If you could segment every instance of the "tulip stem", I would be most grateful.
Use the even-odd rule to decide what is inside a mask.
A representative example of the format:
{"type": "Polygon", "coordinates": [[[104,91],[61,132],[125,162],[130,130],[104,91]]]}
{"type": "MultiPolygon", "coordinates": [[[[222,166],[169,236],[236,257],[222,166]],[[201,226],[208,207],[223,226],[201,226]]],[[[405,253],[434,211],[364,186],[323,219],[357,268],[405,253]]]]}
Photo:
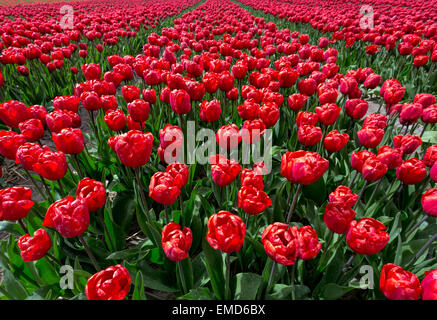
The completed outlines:
{"type": "Polygon", "coordinates": [[[20,220],[19,218],[18,222],[23,230],[24,233],[27,234],[30,232],[28,231],[27,228],[21,218],[20,220]]]}
{"type": "Polygon", "coordinates": [[[365,207],[365,211],[367,210],[369,203],[370,205],[372,201],[382,181],[382,178],[381,178],[375,187],[368,202],[367,202],[365,207]]]}
{"type": "Polygon", "coordinates": [[[143,190],[142,184],[140,179],[138,167],[137,166],[134,170],[136,179],[139,187],[139,191],[141,200],[146,211],[146,218],[150,223],[149,211],[148,207],[143,190]]]}
{"type": "Polygon", "coordinates": [[[301,183],[300,185],[299,183],[298,186],[294,195],[291,206],[290,207],[287,218],[286,223],[289,224],[292,215],[295,208],[300,191],[302,187],[301,183]]]}
{"type": "Polygon", "coordinates": [[[81,179],[83,179],[85,177],[82,171],[76,154],[73,154],[72,157],[74,163],[77,168],[80,178],[81,179]]]}
{"type": "Polygon", "coordinates": [[[41,189],[37,184],[33,177],[31,176],[30,172],[26,169],[23,168],[33,184],[38,191],[41,196],[44,200],[48,200],[48,197],[43,193],[41,189]]]}
{"type": "Polygon", "coordinates": [[[182,288],[182,292],[185,296],[186,293],[188,293],[186,282],[182,267],[181,261],[178,261],[177,263],[177,267],[179,274],[181,282],[182,288]]]}
{"type": "Polygon", "coordinates": [[[292,300],[295,300],[295,291],[294,284],[296,269],[296,263],[298,262],[296,262],[292,265],[291,269],[291,273],[290,284],[292,288],[291,292],[292,300]]]}
{"type": "Polygon", "coordinates": [[[225,300],[229,300],[231,299],[230,284],[230,272],[231,274],[230,266],[230,253],[226,253],[225,264],[226,262],[226,274],[225,293],[225,300]]]}
{"type": "Polygon", "coordinates": [[[87,245],[82,235],[79,235],[78,238],[81,243],[83,246],[92,263],[97,271],[100,271],[101,269],[95,257],[87,245]]]}
{"type": "Polygon", "coordinates": [[[420,135],[420,138],[422,138],[422,137],[425,132],[428,125],[428,123],[424,123],[426,124],[424,125],[422,131],[420,135]]]}
{"type": "Polygon", "coordinates": [[[406,238],[408,238],[408,236],[416,230],[421,224],[427,220],[429,216],[427,215],[425,215],[422,219],[413,226],[406,234],[406,238]]]}
{"type": "Polygon", "coordinates": [[[366,189],[368,182],[367,180],[366,180],[362,188],[357,201],[355,205],[355,208],[361,200],[365,189],[366,189]]]}
{"type": "Polygon", "coordinates": [[[49,199],[53,202],[55,202],[55,200],[46,182],[44,178],[40,175],[40,178],[42,183],[46,190],[48,194],[49,199]]]}
{"type": "Polygon", "coordinates": [[[169,224],[170,222],[168,210],[168,206],[166,205],[164,206],[165,210],[165,214],[166,224],[169,224]]]}
{"type": "Polygon", "coordinates": [[[354,173],[354,176],[351,181],[349,185],[349,189],[351,189],[358,175],[358,173],[356,170],[354,173]]]}
{"type": "Polygon", "coordinates": [[[61,183],[60,180],[57,180],[58,185],[60,189],[61,195],[63,198],[66,196],[65,192],[61,183]]]}
{"type": "Polygon", "coordinates": [[[408,267],[420,257],[431,245],[436,239],[437,241],[437,232],[419,251],[413,258],[413,260],[412,258],[408,264],[407,262],[407,267],[408,267]]]}
{"type": "Polygon", "coordinates": [[[273,263],[270,273],[269,278],[267,285],[265,294],[267,295],[269,293],[270,289],[271,286],[273,281],[274,275],[276,271],[277,264],[274,260],[273,263]]]}
{"type": "Polygon", "coordinates": [[[51,260],[58,264],[59,266],[63,266],[62,262],[61,262],[52,255],[48,253],[46,253],[46,256],[51,259],[48,260],[51,260]]]}

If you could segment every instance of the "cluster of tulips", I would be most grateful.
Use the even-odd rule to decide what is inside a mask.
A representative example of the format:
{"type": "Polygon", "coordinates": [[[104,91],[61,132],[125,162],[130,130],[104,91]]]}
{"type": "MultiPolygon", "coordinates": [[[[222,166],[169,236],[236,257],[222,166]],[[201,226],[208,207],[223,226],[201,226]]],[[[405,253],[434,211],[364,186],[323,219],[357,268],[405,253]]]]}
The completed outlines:
{"type": "Polygon", "coordinates": [[[369,299],[437,299],[437,219],[437,143],[435,131],[437,119],[436,88],[409,95],[407,83],[415,83],[413,78],[402,81],[366,64],[353,67],[344,63],[354,52],[353,42],[374,42],[364,50],[369,55],[377,55],[380,46],[414,56],[414,66],[426,68],[433,75],[437,50],[435,14],[418,5],[393,7],[402,18],[388,19],[385,4],[375,4],[375,28],[359,29],[359,6],[348,2],[308,2],[207,0],[203,1],[133,1],[123,10],[114,11],[111,5],[120,5],[119,0],[108,2],[71,2],[77,22],[71,30],[63,30],[53,21],[59,17],[59,3],[2,7],[0,61],[4,77],[0,74],[0,151],[4,166],[18,164],[33,186],[5,186],[0,192],[0,230],[11,235],[0,243],[0,266],[7,281],[0,285],[0,298],[11,299],[39,298],[48,299],[64,298],[109,300],[163,298],[162,292],[184,299],[337,299],[346,295],[369,299]],[[212,149],[194,137],[194,152],[190,151],[189,141],[201,128],[214,131],[213,152],[203,161],[195,157],[212,149]],[[266,146],[270,135],[272,148],[264,152],[264,162],[251,154],[247,160],[240,149],[266,146]],[[73,266],[73,287],[60,286],[62,266],[73,266]],[[378,285],[362,286],[361,266],[369,265],[378,285]],[[39,90],[22,78],[43,77],[47,92],[40,98],[39,90]],[[88,55],[87,48],[93,47],[99,53],[88,55]],[[99,14],[89,11],[96,6],[103,9],[99,14]],[[22,16],[11,22],[6,15],[22,16]]]}

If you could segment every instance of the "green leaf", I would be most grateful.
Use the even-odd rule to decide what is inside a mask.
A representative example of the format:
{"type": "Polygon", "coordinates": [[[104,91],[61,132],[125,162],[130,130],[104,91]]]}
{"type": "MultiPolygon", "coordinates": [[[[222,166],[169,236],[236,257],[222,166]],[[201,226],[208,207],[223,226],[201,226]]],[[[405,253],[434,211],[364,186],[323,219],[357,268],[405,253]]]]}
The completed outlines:
{"type": "Polygon", "coordinates": [[[143,278],[141,271],[138,271],[136,275],[134,291],[132,296],[132,300],[145,300],[147,299],[145,294],[143,278]]]}
{"type": "Polygon", "coordinates": [[[262,278],[260,275],[253,273],[240,273],[236,275],[235,300],[254,300],[256,297],[259,288],[262,283],[262,278]]]}
{"type": "Polygon", "coordinates": [[[7,293],[8,293],[9,297],[15,300],[23,300],[27,298],[28,294],[21,283],[15,279],[14,275],[8,270],[4,268],[3,273],[3,281],[2,285],[4,286],[7,293]]]}
{"type": "Polygon", "coordinates": [[[212,248],[206,240],[203,240],[203,245],[202,243],[203,251],[205,258],[205,262],[207,271],[209,275],[212,288],[214,292],[218,299],[222,299],[224,295],[224,289],[225,279],[223,271],[223,260],[221,252],[212,248]]]}
{"type": "Polygon", "coordinates": [[[183,296],[179,297],[179,299],[188,300],[213,300],[215,299],[214,295],[210,290],[209,288],[205,287],[201,287],[199,288],[193,289],[187,294],[183,296]]]}
{"type": "Polygon", "coordinates": [[[354,290],[355,289],[351,287],[341,286],[334,283],[329,283],[323,287],[321,291],[321,295],[324,299],[331,300],[335,300],[340,298],[344,295],[352,290],[354,290]]]}
{"type": "Polygon", "coordinates": [[[272,292],[266,296],[266,299],[271,300],[287,300],[291,298],[291,294],[294,289],[295,292],[295,299],[301,299],[305,296],[310,292],[310,290],[307,286],[301,285],[296,285],[292,286],[283,284],[275,284],[272,289],[272,292]]]}

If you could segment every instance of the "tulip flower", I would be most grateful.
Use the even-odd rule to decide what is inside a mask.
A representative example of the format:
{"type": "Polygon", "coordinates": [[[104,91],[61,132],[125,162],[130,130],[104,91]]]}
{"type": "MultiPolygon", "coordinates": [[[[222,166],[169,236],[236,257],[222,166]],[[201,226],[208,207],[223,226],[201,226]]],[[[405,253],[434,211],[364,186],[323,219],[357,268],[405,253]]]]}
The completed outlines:
{"type": "Polygon", "coordinates": [[[181,182],[177,178],[175,179],[170,173],[164,172],[156,172],[151,178],[149,186],[149,197],[150,197],[157,202],[167,206],[173,204],[181,192],[179,187],[181,182]]]}
{"type": "Polygon", "coordinates": [[[350,224],[355,217],[356,213],[352,208],[337,204],[333,202],[326,205],[324,213],[323,220],[328,228],[330,230],[335,233],[342,234],[346,233],[348,229],[350,224]]]}
{"type": "Polygon", "coordinates": [[[122,110],[118,109],[116,110],[109,110],[105,115],[104,120],[109,129],[113,130],[114,131],[119,131],[123,130],[126,126],[126,117],[123,112],[122,110]]]}
{"type": "Polygon", "coordinates": [[[262,212],[268,207],[272,205],[272,202],[268,195],[263,191],[253,186],[242,186],[238,193],[238,207],[243,209],[247,213],[251,215],[256,215],[262,212]]]}
{"type": "Polygon", "coordinates": [[[26,143],[26,138],[21,134],[19,134],[13,131],[2,131],[4,130],[0,131],[0,154],[6,158],[13,160],[15,160],[17,151],[20,146],[26,143]]]}
{"type": "Polygon", "coordinates": [[[32,117],[31,113],[24,103],[14,100],[10,100],[0,104],[0,120],[8,126],[12,128],[17,128],[20,123],[29,119],[32,117]]]}
{"type": "Polygon", "coordinates": [[[162,243],[163,249],[166,255],[170,260],[178,262],[188,257],[188,252],[190,248],[192,243],[193,237],[191,229],[185,227],[181,228],[179,224],[172,222],[163,227],[162,233],[162,243]]]}
{"type": "Polygon", "coordinates": [[[0,190],[0,221],[6,220],[13,221],[19,220],[25,218],[28,214],[34,203],[31,199],[32,192],[30,188],[26,187],[13,187],[0,190]]]}
{"type": "Polygon", "coordinates": [[[321,243],[319,243],[316,231],[310,226],[304,226],[298,229],[298,239],[297,237],[298,245],[298,250],[297,257],[303,260],[310,260],[314,258],[320,251],[322,247],[321,243]]]}
{"type": "Polygon", "coordinates": [[[214,122],[220,119],[220,118],[222,111],[220,107],[220,102],[216,100],[208,101],[204,100],[200,105],[200,114],[199,116],[202,121],[207,122],[214,122]]]}
{"type": "Polygon", "coordinates": [[[287,152],[282,156],[281,165],[281,175],[285,177],[292,183],[307,185],[316,182],[326,171],[329,165],[329,161],[321,157],[318,153],[300,150],[295,152],[287,152]]]}
{"type": "Polygon", "coordinates": [[[137,130],[132,130],[124,134],[109,138],[108,143],[112,150],[116,152],[120,160],[124,165],[129,167],[136,168],[143,165],[148,162],[152,151],[152,146],[154,138],[152,134],[149,132],[143,134],[143,133],[137,130]]]}
{"type": "Polygon", "coordinates": [[[396,173],[396,177],[405,184],[412,185],[420,183],[426,176],[427,172],[425,164],[423,161],[416,158],[412,158],[405,161],[397,168],[396,173]]]}
{"type": "Polygon", "coordinates": [[[21,133],[26,139],[27,141],[32,142],[38,141],[40,139],[44,136],[44,130],[42,122],[38,119],[29,119],[19,124],[19,128],[21,133]]]}
{"type": "Polygon", "coordinates": [[[327,134],[323,141],[323,144],[325,148],[328,152],[333,153],[337,152],[344,148],[344,147],[347,143],[349,140],[349,135],[346,133],[341,133],[337,130],[333,130],[327,134]]]}
{"type": "Polygon", "coordinates": [[[242,168],[240,164],[233,159],[231,161],[222,155],[218,154],[209,158],[209,161],[211,165],[211,172],[213,181],[219,186],[223,187],[232,183],[238,175],[242,168]]]}
{"type": "Polygon", "coordinates": [[[343,206],[347,208],[353,208],[356,203],[358,200],[358,195],[352,192],[352,190],[348,187],[339,185],[334,191],[335,192],[330,193],[328,198],[330,203],[332,203],[337,206],[343,206]]]}
{"type": "Polygon", "coordinates": [[[131,284],[131,278],[127,269],[121,265],[117,265],[115,266],[111,266],[95,274],[88,279],[85,288],[85,293],[88,300],[123,300],[129,292],[131,284]]]}
{"type": "Polygon", "coordinates": [[[418,300],[420,296],[422,291],[422,287],[419,280],[416,275],[392,263],[389,263],[384,265],[381,271],[380,282],[380,289],[387,298],[391,300],[418,300]]]}
{"type": "Polygon", "coordinates": [[[437,189],[435,188],[431,188],[424,193],[421,198],[421,204],[424,212],[431,216],[436,217],[437,217],[437,189]]]}
{"type": "Polygon", "coordinates": [[[277,263],[285,265],[293,265],[297,259],[299,248],[299,233],[297,227],[291,227],[287,224],[276,222],[264,228],[261,238],[266,253],[271,259],[277,263]]]}
{"type": "Polygon", "coordinates": [[[45,256],[50,249],[52,245],[51,240],[46,230],[40,228],[35,231],[32,236],[26,234],[20,237],[17,244],[20,250],[20,254],[24,262],[36,261],[40,259],[45,256]]]}
{"type": "Polygon", "coordinates": [[[128,106],[128,111],[130,115],[134,121],[142,123],[147,120],[148,120],[149,116],[149,103],[143,100],[139,99],[136,99],[128,103],[127,108],[128,106]]]}
{"type": "Polygon", "coordinates": [[[357,253],[360,254],[370,255],[375,254],[380,251],[385,247],[389,240],[389,234],[385,231],[386,227],[380,222],[372,218],[364,218],[357,221],[352,221],[347,232],[346,239],[347,243],[352,250],[357,253]]]}
{"type": "Polygon", "coordinates": [[[236,251],[238,252],[242,247],[246,230],[246,227],[241,218],[238,216],[226,211],[219,211],[219,212],[209,217],[208,224],[208,229],[206,238],[211,247],[226,253],[230,253],[236,251]]]}
{"type": "Polygon", "coordinates": [[[62,151],[63,153],[68,154],[76,155],[81,153],[84,148],[84,138],[81,130],[77,128],[73,129],[74,128],[63,128],[59,133],[53,132],[52,137],[58,151],[62,151]]]}
{"type": "Polygon", "coordinates": [[[104,185],[99,181],[93,179],[87,178],[83,178],[79,183],[76,190],[76,195],[77,199],[84,199],[88,208],[89,212],[94,212],[104,207],[106,200],[106,191],[104,185]]]}
{"type": "Polygon", "coordinates": [[[437,300],[437,269],[433,270],[425,271],[425,276],[422,281],[421,284],[422,290],[422,300],[437,300]]]}

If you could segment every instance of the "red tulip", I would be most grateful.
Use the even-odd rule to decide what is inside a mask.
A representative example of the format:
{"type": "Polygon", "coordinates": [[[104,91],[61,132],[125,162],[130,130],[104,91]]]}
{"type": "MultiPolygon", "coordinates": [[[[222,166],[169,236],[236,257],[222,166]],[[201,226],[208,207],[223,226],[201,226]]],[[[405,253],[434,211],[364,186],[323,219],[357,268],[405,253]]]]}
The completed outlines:
{"type": "Polygon", "coordinates": [[[2,130],[1,132],[0,130],[0,154],[6,158],[13,160],[15,160],[17,151],[20,146],[26,143],[26,140],[24,136],[13,131],[6,131],[2,130]]]}
{"type": "Polygon", "coordinates": [[[345,110],[347,115],[354,119],[360,119],[367,113],[368,107],[368,102],[364,100],[360,99],[347,99],[345,103],[345,110]]]}
{"type": "Polygon", "coordinates": [[[53,106],[55,110],[67,110],[76,113],[78,112],[79,102],[80,104],[80,98],[76,96],[58,96],[53,99],[53,106]]]}
{"type": "Polygon", "coordinates": [[[72,196],[68,196],[55,202],[48,208],[43,224],[43,226],[50,227],[54,227],[64,238],[70,238],[78,236],[84,233],[87,229],[89,225],[89,211],[85,199],[74,199],[72,196]]]}
{"type": "Polygon", "coordinates": [[[91,80],[100,79],[101,75],[101,70],[100,65],[99,65],[95,63],[89,63],[91,64],[87,64],[81,65],[81,69],[84,74],[84,75],[87,80],[91,80]]]}
{"type": "Polygon", "coordinates": [[[333,103],[329,103],[321,106],[316,107],[315,109],[317,116],[318,114],[318,119],[323,125],[327,126],[335,123],[339,116],[342,109],[335,104],[333,103]]]}
{"type": "Polygon", "coordinates": [[[127,104],[128,111],[133,120],[141,123],[149,119],[149,103],[143,100],[139,99],[135,99],[127,104]]]}
{"type": "Polygon", "coordinates": [[[422,292],[422,288],[419,280],[416,275],[408,271],[407,271],[396,265],[391,263],[389,263],[384,265],[381,271],[380,282],[380,289],[388,299],[393,300],[418,300],[422,292]]]}
{"type": "Polygon", "coordinates": [[[387,165],[388,169],[394,169],[400,166],[403,162],[402,157],[403,153],[402,149],[398,148],[391,148],[388,146],[382,146],[378,149],[378,153],[376,157],[377,159],[387,165]]]}
{"type": "Polygon", "coordinates": [[[300,125],[298,131],[298,139],[299,141],[302,145],[307,147],[315,145],[320,142],[323,136],[323,135],[322,131],[320,127],[316,127],[309,125],[300,125]]]}
{"type": "Polygon", "coordinates": [[[5,123],[8,126],[12,128],[17,128],[20,123],[29,119],[32,117],[31,113],[24,103],[17,101],[13,100],[9,100],[0,104],[0,117],[1,121],[5,123]]]}
{"type": "Polygon", "coordinates": [[[335,203],[328,203],[325,208],[323,219],[328,229],[335,233],[342,234],[346,233],[348,229],[350,224],[355,217],[356,213],[353,209],[349,207],[345,207],[344,205],[339,205],[335,203]]]}
{"type": "Polygon", "coordinates": [[[333,130],[327,134],[323,141],[324,146],[327,151],[331,153],[337,152],[341,150],[346,145],[349,140],[349,135],[346,133],[341,133],[337,130],[333,130]]]}
{"type": "Polygon", "coordinates": [[[232,183],[238,175],[242,168],[240,164],[233,159],[231,160],[227,159],[224,155],[217,154],[217,155],[209,157],[209,161],[211,165],[211,172],[213,180],[218,186],[223,187],[232,183]]]}
{"type": "Polygon", "coordinates": [[[272,202],[268,195],[263,191],[254,187],[249,185],[250,186],[242,186],[238,193],[238,207],[243,209],[247,213],[251,215],[256,215],[262,212],[268,207],[272,205],[272,202]]]}
{"type": "Polygon", "coordinates": [[[166,172],[170,174],[174,179],[175,182],[180,189],[184,187],[187,184],[189,176],[189,170],[187,165],[179,163],[170,163],[166,168],[166,172]]]}
{"type": "Polygon", "coordinates": [[[66,158],[64,153],[60,151],[58,152],[53,152],[47,149],[39,153],[36,163],[34,163],[33,168],[34,171],[39,174],[44,178],[49,180],[54,181],[58,180],[64,177],[67,171],[67,163],[66,158]]]}
{"type": "Polygon", "coordinates": [[[261,190],[264,189],[263,176],[258,171],[245,168],[241,172],[240,178],[241,182],[241,186],[252,186],[256,188],[261,190]]]}
{"type": "Polygon", "coordinates": [[[362,172],[362,168],[364,164],[367,159],[376,157],[372,152],[365,150],[361,150],[363,151],[356,152],[352,152],[351,157],[351,167],[355,170],[361,173],[362,172]]]}
{"type": "Polygon", "coordinates": [[[393,137],[393,145],[395,148],[399,148],[402,150],[403,154],[410,154],[414,152],[422,143],[421,137],[407,134],[406,136],[398,135],[393,137]]]}
{"type": "Polygon", "coordinates": [[[423,106],[419,103],[406,103],[402,105],[402,108],[399,116],[399,120],[402,125],[409,125],[416,122],[422,115],[423,111],[423,106]]]}
{"type": "Polygon", "coordinates": [[[321,157],[318,153],[300,150],[295,152],[288,152],[283,155],[281,161],[281,175],[287,178],[290,182],[300,184],[308,185],[313,183],[320,179],[327,169],[329,165],[329,161],[321,157]]]}
{"type": "Polygon", "coordinates": [[[121,88],[122,95],[124,99],[127,103],[129,103],[137,99],[140,99],[141,90],[138,87],[130,85],[126,85],[121,88]]]}
{"type": "Polygon", "coordinates": [[[79,183],[76,190],[76,197],[79,199],[84,199],[88,208],[89,212],[94,212],[104,207],[106,200],[106,191],[104,185],[99,181],[93,179],[87,178],[83,178],[79,183]]]}
{"type": "Polygon", "coordinates": [[[383,138],[385,133],[384,130],[379,128],[375,126],[363,126],[357,133],[357,134],[360,144],[366,148],[374,148],[378,146],[381,142],[383,138]]]}
{"type": "Polygon", "coordinates": [[[111,266],[95,274],[87,280],[87,283],[85,287],[85,293],[88,300],[123,300],[130,290],[131,280],[128,270],[120,264],[115,266],[111,266]]]}
{"type": "Polygon", "coordinates": [[[81,130],[77,128],[76,129],[68,128],[64,128],[59,133],[53,132],[52,137],[58,151],[61,151],[66,154],[80,154],[84,148],[84,138],[81,130]]]}
{"type": "Polygon", "coordinates": [[[242,140],[247,144],[252,144],[257,143],[265,132],[266,127],[264,123],[259,119],[256,119],[252,120],[246,120],[243,124],[241,134],[242,140]]]}
{"type": "Polygon", "coordinates": [[[279,118],[279,109],[276,103],[274,102],[266,102],[259,108],[258,115],[267,128],[271,127],[275,125],[279,118]]]}
{"type": "Polygon", "coordinates": [[[434,104],[424,109],[421,117],[422,121],[426,123],[437,123],[437,104],[434,104]]]}
{"type": "Polygon", "coordinates": [[[293,265],[296,261],[299,249],[299,235],[297,227],[291,227],[287,224],[276,222],[265,228],[262,234],[261,241],[263,243],[266,254],[273,260],[278,263],[284,265],[293,265]]]}
{"type": "Polygon", "coordinates": [[[109,110],[105,115],[104,120],[109,129],[113,130],[114,131],[119,131],[123,130],[126,126],[126,121],[127,123],[126,117],[123,112],[122,110],[118,109],[116,110],[109,110]]]}
{"type": "Polygon", "coordinates": [[[181,182],[177,178],[175,179],[170,173],[164,172],[156,172],[151,178],[149,186],[149,196],[155,201],[164,205],[169,205],[173,204],[181,192],[179,187],[181,182]]]}
{"type": "Polygon", "coordinates": [[[169,98],[171,107],[174,112],[178,114],[185,114],[189,112],[190,112],[191,108],[190,96],[188,94],[185,90],[180,89],[176,89],[171,91],[170,96],[169,98]]]}
{"type": "Polygon", "coordinates": [[[377,220],[370,218],[364,218],[357,221],[353,220],[350,224],[349,230],[347,232],[346,239],[347,243],[352,250],[357,253],[360,254],[370,255],[375,254],[380,251],[385,247],[389,240],[389,234],[385,231],[387,227],[377,220]]]}
{"type": "Polygon", "coordinates": [[[222,109],[220,107],[220,102],[214,99],[214,100],[210,101],[204,100],[200,105],[200,119],[205,122],[214,122],[220,119],[221,113],[222,113],[222,109]]]}
{"type": "Polygon", "coordinates": [[[307,125],[316,126],[316,123],[317,125],[319,119],[317,114],[312,112],[301,111],[297,114],[296,119],[296,123],[298,127],[299,127],[303,125],[307,125]]]}
{"type": "Polygon", "coordinates": [[[371,157],[364,162],[362,169],[362,174],[364,179],[369,182],[372,182],[380,179],[387,173],[388,169],[387,165],[381,161],[376,158],[371,157]]]}
{"type": "Polygon", "coordinates": [[[28,141],[33,142],[37,141],[43,137],[44,135],[44,130],[42,122],[38,119],[29,119],[19,124],[19,128],[21,133],[27,140],[28,141]]]}
{"type": "Polygon", "coordinates": [[[188,257],[188,252],[191,246],[192,242],[192,232],[190,228],[186,227],[181,228],[179,224],[172,222],[166,225],[165,225],[162,231],[162,243],[163,249],[166,255],[170,260],[175,261],[180,261],[188,257]]]}
{"type": "Polygon", "coordinates": [[[124,134],[113,137],[111,137],[108,141],[109,146],[116,152],[121,162],[126,166],[134,168],[141,166],[148,162],[152,151],[152,146],[154,138],[152,134],[148,132],[144,134],[137,130],[132,130],[124,134]]]}
{"type": "Polygon", "coordinates": [[[27,216],[34,203],[31,199],[32,192],[30,188],[26,187],[12,187],[0,190],[0,221],[7,220],[13,221],[22,219],[27,216]]]}
{"type": "Polygon", "coordinates": [[[329,202],[334,204],[337,206],[343,206],[347,208],[351,208],[355,205],[358,200],[358,195],[352,192],[352,191],[349,187],[343,186],[340,185],[329,196],[329,202]]]}
{"type": "Polygon", "coordinates": [[[428,190],[422,195],[421,200],[422,207],[424,212],[431,216],[436,217],[437,217],[437,188],[433,188],[428,190]]]}
{"type": "Polygon", "coordinates": [[[420,183],[426,176],[427,172],[425,164],[423,161],[416,158],[412,158],[405,161],[398,167],[396,171],[396,175],[399,180],[405,184],[412,185],[420,183]]]}
{"type": "Polygon", "coordinates": [[[241,218],[227,211],[219,211],[219,212],[209,217],[208,224],[208,229],[206,238],[211,247],[222,252],[229,253],[240,250],[243,244],[246,231],[246,227],[241,218]]]}
{"type": "Polygon", "coordinates": [[[40,259],[45,256],[50,249],[52,244],[49,236],[46,230],[40,228],[35,231],[32,236],[26,234],[20,237],[17,244],[20,250],[20,254],[24,262],[36,261],[40,259]]]}
{"type": "Polygon", "coordinates": [[[238,113],[240,117],[244,120],[252,120],[257,118],[258,116],[260,105],[256,103],[254,99],[251,98],[244,101],[243,104],[238,106],[238,113]]]}
{"type": "Polygon", "coordinates": [[[437,269],[436,269],[429,271],[425,271],[425,276],[421,283],[422,289],[423,289],[422,294],[422,300],[437,300],[437,269]]]}
{"type": "Polygon", "coordinates": [[[222,149],[235,149],[241,141],[241,139],[242,139],[240,134],[239,129],[235,124],[228,124],[230,125],[225,125],[220,127],[217,132],[216,134],[216,138],[217,142],[222,149]]]}
{"type": "Polygon", "coordinates": [[[298,252],[297,257],[303,260],[310,260],[314,258],[320,251],[323,246],[319,243],[316,231],[310,226],[304,226],[298,229],[298,252]]]}
{"type": "Polygon", "coordinates": [[[297,94],[293,94],[288,97],[288,104],[291,110],[296,111],[302,109],[306,102],[308,98],[307,96],[299,93],[295,93],[297,94]]]}

